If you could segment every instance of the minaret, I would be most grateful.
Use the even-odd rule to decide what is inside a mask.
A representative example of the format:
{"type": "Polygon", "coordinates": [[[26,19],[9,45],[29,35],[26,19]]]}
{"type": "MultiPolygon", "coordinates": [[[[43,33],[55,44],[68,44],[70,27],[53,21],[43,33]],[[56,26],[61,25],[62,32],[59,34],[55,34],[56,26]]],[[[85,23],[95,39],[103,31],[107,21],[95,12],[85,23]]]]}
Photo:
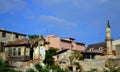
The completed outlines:
{"type": "Polygon", "coordinates": [[[106,43],[107,51],[107,55],[112,55],[112,39],[111,34],[111,30],[109,22],[109,20],[107,21],[106,34],[106,43]]]}

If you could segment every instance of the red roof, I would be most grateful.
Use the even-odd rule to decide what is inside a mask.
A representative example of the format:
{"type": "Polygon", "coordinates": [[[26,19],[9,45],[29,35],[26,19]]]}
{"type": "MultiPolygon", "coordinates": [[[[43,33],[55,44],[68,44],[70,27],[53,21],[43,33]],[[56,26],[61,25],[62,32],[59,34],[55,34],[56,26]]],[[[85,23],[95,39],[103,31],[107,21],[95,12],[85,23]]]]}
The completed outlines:
{"type": "MultiPolygon", "coordinates": [[[[104,51],[103,49],[102,56],[107,55],[107,50],[105,49],[104,51]]],[[[116,55],[116,50],[112,50],[112,54],[115,55],[116,55]]]]}
{"type": "Polygon", "coordinates": [[[17,40],[13,41],[10,41],[3,46],[9,46],[22,45],[28,45],[29,44],[29,40],[28,40],[25,38],[17,40]]]}

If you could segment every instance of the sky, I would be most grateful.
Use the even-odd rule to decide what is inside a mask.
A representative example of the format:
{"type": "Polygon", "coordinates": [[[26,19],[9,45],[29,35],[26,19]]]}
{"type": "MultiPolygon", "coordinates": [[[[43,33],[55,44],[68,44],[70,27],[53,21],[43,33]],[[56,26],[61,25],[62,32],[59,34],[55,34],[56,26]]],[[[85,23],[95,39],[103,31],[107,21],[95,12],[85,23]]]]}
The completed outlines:
{"type": "Polygon", "coordinates": [[[48,35],[53,34],[60,37],[65,38],[71,37],[72,38],[76,38],[74,39],[78,42],[85,43],[86,45],[105,41],[105,31],[107,20],[109,20],[111,26],[112,34],[112,38],[115,39],[120,39],[120,29],[119,31],[120,23],[120,0],[0,0],[0,28],[4,28],[5,30],[17,32],[25,34],[41,34],[45,37],[48,35]]]}

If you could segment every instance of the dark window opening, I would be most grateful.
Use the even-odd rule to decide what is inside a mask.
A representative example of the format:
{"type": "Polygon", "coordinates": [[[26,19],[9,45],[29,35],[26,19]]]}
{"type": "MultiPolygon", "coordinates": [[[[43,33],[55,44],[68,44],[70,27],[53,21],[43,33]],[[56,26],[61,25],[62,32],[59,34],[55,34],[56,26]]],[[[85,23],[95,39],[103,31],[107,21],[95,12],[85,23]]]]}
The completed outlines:
{"type": "Polygon", "coordinates": [[[0,44],[0,52],[4,52],[4,43],[2,41],[0,44]]]}
{"type": "Polygon", "coordinates": [[[21,48],[18,48],[18,55],[21,55],[21,48]]]}
{"type": "Polygon", "coordinates": [[[63,50],[66,49],[62,47],[61,49],[63,50]]]}
{"type": "Polygon", "coordinates": [[[33,59],[33,48],[30,48],[30,59],[33,59]]]}
{"type": "Polygon", "coordinates": [[[16,55],[16,48],[14,48],[13,51],[13,55],[16,55]]]}
{"type": "Polygon", "coordinates": [[[16,34],[15,38],[18,38],[20,36],[16,34]]]}
{"type": "Polygon", "coordinates": [[[6,37],[6,33],[4,32],[2,32],[2,37],[6,37]]]}

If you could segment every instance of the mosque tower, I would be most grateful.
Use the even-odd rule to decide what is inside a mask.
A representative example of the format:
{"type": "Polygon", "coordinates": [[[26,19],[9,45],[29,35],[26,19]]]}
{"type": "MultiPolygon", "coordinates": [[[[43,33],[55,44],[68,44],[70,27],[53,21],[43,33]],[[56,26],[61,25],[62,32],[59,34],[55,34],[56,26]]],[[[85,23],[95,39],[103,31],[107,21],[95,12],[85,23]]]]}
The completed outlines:
{"type": "Polygon", "coordinates": [[[107,21],[106,34],[106,43],[107,51],[107,55],[112,55],[112,39],[111,34],[111,30],[109,22],[109,20],[107,21]]]}

